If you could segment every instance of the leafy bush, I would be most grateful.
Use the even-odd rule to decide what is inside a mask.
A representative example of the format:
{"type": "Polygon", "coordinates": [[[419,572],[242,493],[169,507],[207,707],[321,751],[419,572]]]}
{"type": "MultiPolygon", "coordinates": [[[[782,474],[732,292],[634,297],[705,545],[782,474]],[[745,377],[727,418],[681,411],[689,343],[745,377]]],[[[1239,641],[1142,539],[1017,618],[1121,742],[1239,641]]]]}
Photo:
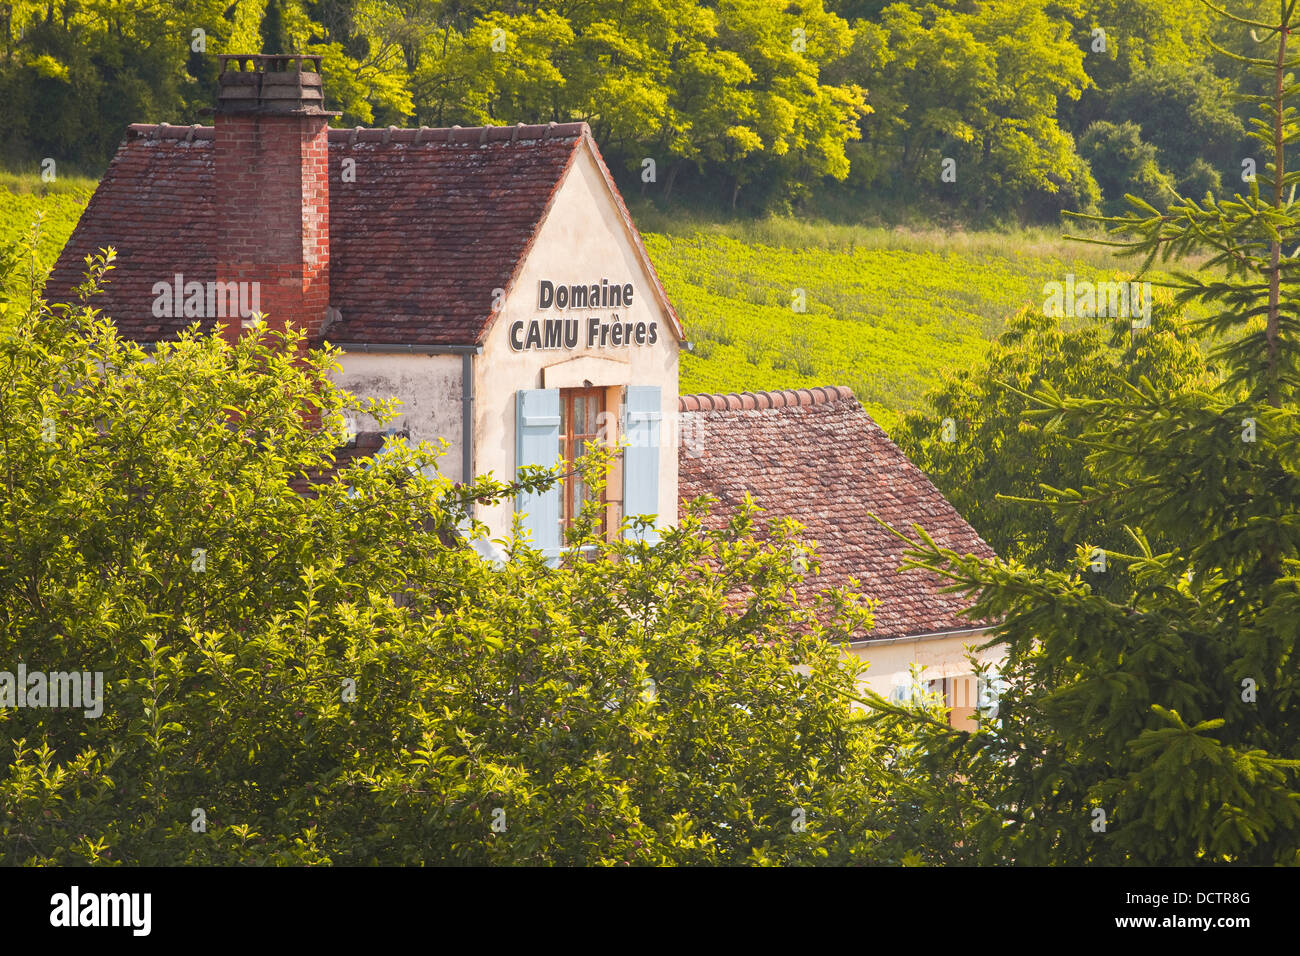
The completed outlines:
{"type": "MultiPolygon", "coordinates": [[[[905,766],[911,752],[861,725],[853,704],[858,669],[832,644],[871,619],[854,595],[833,591],[808,608],[795,601],[797,528],[786,521],[754,541],[760,515],[746,507],[721,530],[706,530],[695,507],[656,544],[603,540],[586,514],[558,568],[516,539],[504,543],[509,559],[497,568],[464,545],[470,505],[551,484],[556,475],[530,468],[511,486],[486,477],[462,488],[436,473],[437,449],[394,441],[374,460],[351,463],[304,495],[297,483],[328,470],[343,439],[343,415],[365,412],[387,420],[390,405],[360,402],[329,384],[333,353],[301,351],[298,333],[247,334],[235,344],[192,331],[148,354],[87,306],[35,304],[16,315],[0,341],[0,481],[0,671],[102,672],[106,686],[98,719],[70,709],[0,708],[0,860],[12,863],[782,863],[898,860],[904,850],[883,840],[893,761],[905,766]]],[[[112,263],[98,260],[86,292],[112,263]]]]}
{"type": "Polygon", "coordinates": [[[1163,205],[1171,198],[1165,187],[1171,179],[1160,167],[1155,146],[1142,140],[1140,127],[1134,122],[1116,123],[1101,121],[1091,125],[1080,139],[1079,150],[1088,162],[1104,197],[1103,207],[1108,213],[1115,214],[1127,208],[1124,197],[1130,193],[1155,205],[1163,205]]]}
{"type": "MultiPolygon", "coordinates": [[[[1195,163],[1216,171],[1238,167],[1245,129],[1234,111],[1229,85],[1202,64],[1178,62],[1155,66],[1136,75],[1116,90],[1111,105],[1111,114],[1140,125],[1142,139],[1156,147],[1162,164],[1186,179],[1195,163]]],[[[1205,192],[1201,190],[1192,194],[1199,199],[1205,192]]]]}
{"type": "MultiPolygon", "coordinates": [[[[1167,301],[1154,307],[1149,328],[1133,329],[1129,318],[1119,318],[1107,327],[1102,319],[1071,330],[1033,306],[1020,310],[980,364],[949,377],[926,397],[926,409],[906,415],[894,439],[1001,557],[1051,571],[1073,567],[1079,547],[1123,548],[1131,542],[1123,528],[1106,521],[1103,507],[1084,508],[1067,516],[1055,512],[1040,501],[1044,488],[1082,487],[1092,481],[1087,465],[1088,450],[1071,427],[1049,431],[1033,423],[1030,393],[1043,388],[1062,394],[1103,398],[1145,381],[1164,391],[1176,391],[1214,381],[1184,319],[1167,301]],[[944,420],[952,421],[952,436],[945,435],[944,420]]],[[[1121,566],[1094,577],[1093,587],[1114,595],[1132,584],[1121,566]]]]}
{"type": "Polygon", "coordinates": [[[1178,182],[1178,191],[1183,197],[1199,200],[1207,195],[1218,195],[1222,189],[1222,180],[1218,170],[1203,159],[1197,158],[1188,166],[1187,170],[1178,182]]]}

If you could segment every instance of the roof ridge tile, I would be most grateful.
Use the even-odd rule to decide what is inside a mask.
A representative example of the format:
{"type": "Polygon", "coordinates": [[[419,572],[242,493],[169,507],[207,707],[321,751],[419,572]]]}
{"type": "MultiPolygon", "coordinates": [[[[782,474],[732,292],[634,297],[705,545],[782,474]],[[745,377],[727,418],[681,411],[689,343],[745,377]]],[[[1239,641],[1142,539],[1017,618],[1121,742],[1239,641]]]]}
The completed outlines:
{"type": "Polygon", "coordinates": [[[842,401],[856,401],[852,388],[844,386],[818,386],[793,390],[747,391],[741,393],[697,393],[678,395],[678,412],[713,411],[760,411],[800,406],[806,407],[842,401]]]}
{"type": "MultiPolygon", "coordinates": [[[[350,147],[360,143],[431,145],[484,145],[488,143],[522,144],[548,143],[581,139],[590,129],[585,121],[564,123],[496,125],[469,127],[401,127],[371,128],[358,126],[350,128],[330,127],[327,137],[331,143],[345,143],[350,147]]],[[[199,125],[173,126],[165,122],[156,124],[138,123],[128,125],[128,136],[149,140],[178,139],[188,141],[214,139],[214,127],[199,125]]]]}

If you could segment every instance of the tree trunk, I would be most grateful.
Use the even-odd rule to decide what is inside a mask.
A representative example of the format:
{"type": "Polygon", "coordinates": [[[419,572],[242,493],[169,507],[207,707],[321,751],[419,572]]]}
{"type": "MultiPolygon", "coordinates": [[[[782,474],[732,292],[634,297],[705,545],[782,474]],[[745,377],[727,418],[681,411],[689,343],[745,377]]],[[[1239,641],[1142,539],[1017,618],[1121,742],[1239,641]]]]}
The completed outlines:
{"type": "MultiPolygon", "coordinates": [[[[1279,338],[1280,298],[1281,241],[1274,237],[1271,246],[1266,333],[1267,353],[1267,399],[1270,406],[1277,408],[1281,404],[1277,386],[1279,338]]],[[[1279,30],[1279,41],[1274,78],[1273,106],[1275,111],[1274,128],[1274,183],[1273,208],[1279,210],[1284,206],[1283,193],[1285,174],[1285,124],[1281,118],[1285,107],[1286,58],[1288,29],[1279,30]]]]}
{"type": "Polygon", "coordinates": [[[665,185],[664,199],[666,203],[670,199],[676,179],[681,168],[683,161],[680,160],[670,165],[665,185]]]}

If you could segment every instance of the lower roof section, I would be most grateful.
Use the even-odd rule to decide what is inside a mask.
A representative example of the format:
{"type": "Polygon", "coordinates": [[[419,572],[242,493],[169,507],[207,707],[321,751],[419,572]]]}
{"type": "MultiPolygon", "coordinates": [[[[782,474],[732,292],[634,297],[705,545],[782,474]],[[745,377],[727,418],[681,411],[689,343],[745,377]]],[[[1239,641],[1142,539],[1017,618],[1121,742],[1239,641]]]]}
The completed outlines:
{"type": "Polygon", "coordinates": [[[723,395],[683,395],[678,400],[683,419],[679,459],[679,496],[684,502],[708,494],[718,499],[709,521],[721,527],[750,493],[769,518],[791,517],[806,528],[805,539],[815,543],[821,573],[806,580],[801,598],[833,585],[849,587],[855,578],[861,593],[878,600],[874,629],[863,638],[884,639],[962,631],[984,624],[961,615],[969,602],[959,594],[941,593],[946,582],[931,573],[914,570],[900,573],[906,545],[871,517],[872,513],[904,534],[918,523],[939,545],[984,557],[993,557],[992,549],[868,415],[848,388],[833,387],[723,395]]]}

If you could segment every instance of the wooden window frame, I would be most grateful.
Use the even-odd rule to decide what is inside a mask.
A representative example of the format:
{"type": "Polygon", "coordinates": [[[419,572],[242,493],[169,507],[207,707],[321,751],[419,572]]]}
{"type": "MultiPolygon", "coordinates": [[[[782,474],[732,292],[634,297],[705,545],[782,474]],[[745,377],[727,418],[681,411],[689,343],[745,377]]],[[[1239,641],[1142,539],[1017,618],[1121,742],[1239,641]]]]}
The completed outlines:
{"type": "MultiPolygon", "coordinates": [[[[561,483],[560,525],[563,532],[571,528],[582,505],[574,501],[574,483],[567,475],[573,472],[575,441],[582,440],[593,442],[602,438],[602,422],[607,410],[607,389],[602,387],[560,388],[561,420],[560,439],[560,454],[566,464],[566,476],[561,483]],[[595,432],[575,431],[574,404],[579,397],[597,401],[596,428],[595,432]]],[[[602,506],[599,530],[603,535],[606,531],[608,504],[606,489],[602,489],[599,500],[602,506]]]]}

